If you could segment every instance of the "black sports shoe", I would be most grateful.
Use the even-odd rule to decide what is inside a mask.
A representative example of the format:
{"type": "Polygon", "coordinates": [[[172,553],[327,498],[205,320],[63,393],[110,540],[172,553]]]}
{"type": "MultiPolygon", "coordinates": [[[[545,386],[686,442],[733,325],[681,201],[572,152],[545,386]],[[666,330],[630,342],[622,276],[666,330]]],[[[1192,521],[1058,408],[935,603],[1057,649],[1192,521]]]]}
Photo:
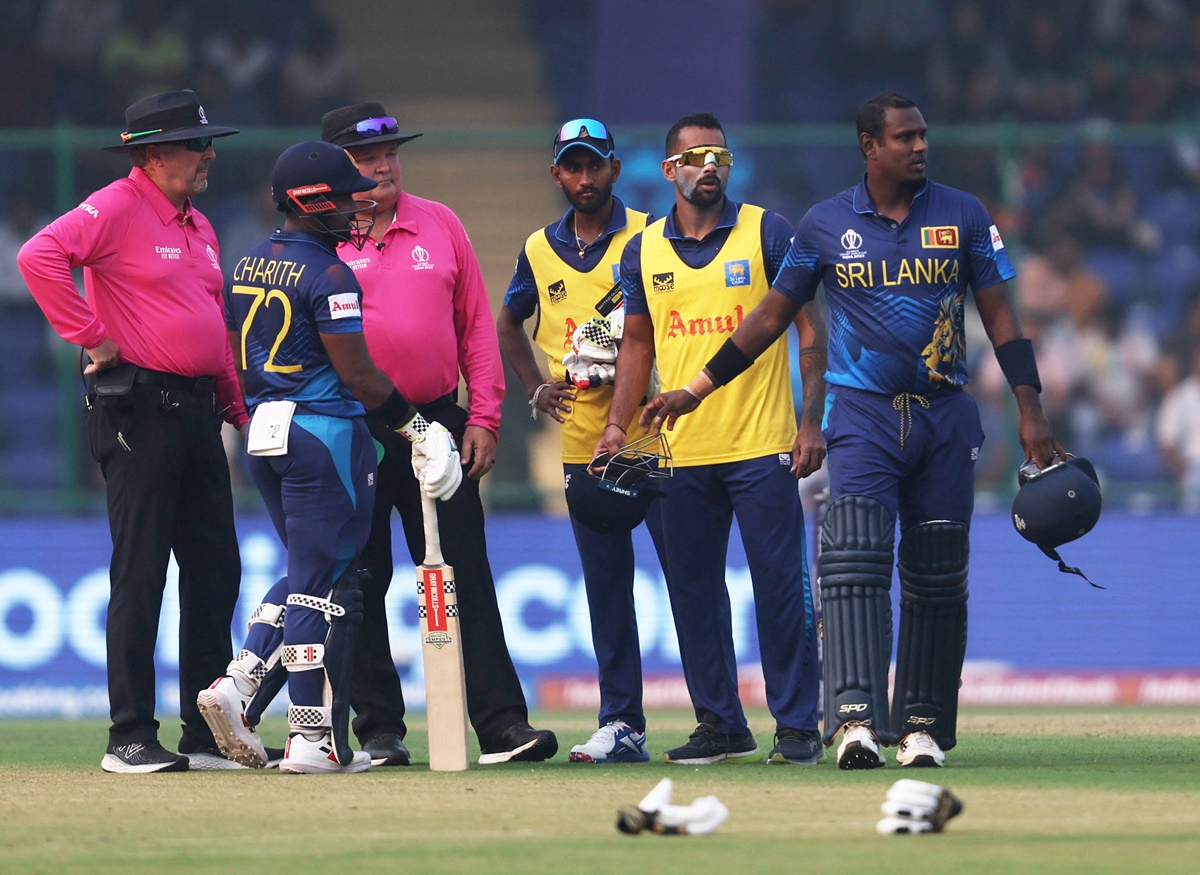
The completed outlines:
{"type": "Polygon", "coordinates": [[[729,759],[752,757],[760,752],[753,735],[749,731],[738,734],[724,734],[708,723],[701,722],[692,733],[687,744],[667,751],[664,756],[664,762],[671,764],[694,765],[704,765],[717,763],[729,759]]]}
{"type": "Polygon", "coordinates": [[[820,733],[816,730],[785,729],[778,729],[774,738],[775,744],[766,761],[769,764],[783,764],[814,765],[824,757],[824,748],[821,741],[820,733]]]}
{"type": "Polygon", "coordinates": [[[381,766],[407,766],[411,765],[410,754],[400,735],[395,733],[381,732],[371,736],[362,742],[362,749],[371,756],[372,767],[381,766]]]}
{"type": "Polygon", "coordinates": [[[134,742],[118,745],[109,745],[101,763],[102,769],[108,772],[117,773],[183,772],[189,770],[189,761],[187,757],[168,752],[157,740],[147,742],[134,742]]]}
{"type": "Polygon", "coordinates": [[[509,762],[537,762],[551,758],[558,751],[558,742],[553,732],[549,730],[535,730],[527,722],[518,722],[506,728],[494,742],[481,743],[481,753],[478,764],[495,764],[509,762]]]}

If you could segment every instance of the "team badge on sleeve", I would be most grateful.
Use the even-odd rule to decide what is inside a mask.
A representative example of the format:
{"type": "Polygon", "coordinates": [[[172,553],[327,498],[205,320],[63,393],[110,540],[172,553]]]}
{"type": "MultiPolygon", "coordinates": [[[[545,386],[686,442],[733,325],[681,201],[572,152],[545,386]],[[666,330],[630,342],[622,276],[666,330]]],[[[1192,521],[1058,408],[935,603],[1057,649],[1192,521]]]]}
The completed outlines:
{"type": "Polygon", "coordinates": [[[357,293],[348,292],[330,295],[328,299],[331,319],[337,319],[361,316],[359,297],[357,293]]]}
{"type": "Polygon", "coordinates": [[[926,226],[921,228],[921,242],[922,248],[954,249],[959,247],[959,230],[957,226],[926,226]]]}

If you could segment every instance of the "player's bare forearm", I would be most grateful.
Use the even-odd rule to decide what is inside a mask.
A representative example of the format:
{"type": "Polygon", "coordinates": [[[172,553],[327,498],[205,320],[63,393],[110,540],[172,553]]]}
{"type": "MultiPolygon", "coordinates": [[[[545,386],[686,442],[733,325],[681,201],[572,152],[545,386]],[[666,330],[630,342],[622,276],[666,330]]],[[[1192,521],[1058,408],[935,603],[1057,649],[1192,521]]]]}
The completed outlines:
{"type": "Polygon", "coordinates": [[[801,414],[801,424],[815,425],[819,431],[824,412],[826,389],[824,374],[827,366],[827,328],[820,303],[816,300],[806,303],[794,319],[799,335],[799,367],[802,379],[803,398],[801,414]]]}
{"type": "Polygon", "coordinates": [[[545,381],[538,367],[530,340],[521,323],[506,307],[502,307],[496,323],[498,337],[502,354],[520,381],[531,404],[537,412],[544,413],[560,423],[564,422],[563,414],[572,412],[571,404],[575,399],[574,387],[567,381],[545,381]]]}
{"type": "Polygon", "coordinates": [[[1039,468],[1043,468],[1055,461],[1056,457],[1065,459],[1066,451],[1054,437],[1050,426],[1043,412],[1038,394],[1032,386],[1019,385],[1012,389],[1019,408],[1019,438],[1027,459],[1034,459],[1039,468]]]}
{"type": "Polygon", "coordinates": [[[796,318],[803,305],[796,302],[772,288],[763,299],[750,313],[731,336],[731,340],[751,359],[755,359],[760,355],[786,331],[796,318]]]}
{"type": "Polygon", "coordinates": [[[825,402],[826,386],[824,377],[827,359],[827,329],[820,303],[815,300],[804,305],[794,319],[799,338],[799,363],[802,379],[803,393],[798,432],[793,447],[792,473],[801,478],[809,476],[819,470],[826,456],[826,447],[821,431],[825,402]]]}

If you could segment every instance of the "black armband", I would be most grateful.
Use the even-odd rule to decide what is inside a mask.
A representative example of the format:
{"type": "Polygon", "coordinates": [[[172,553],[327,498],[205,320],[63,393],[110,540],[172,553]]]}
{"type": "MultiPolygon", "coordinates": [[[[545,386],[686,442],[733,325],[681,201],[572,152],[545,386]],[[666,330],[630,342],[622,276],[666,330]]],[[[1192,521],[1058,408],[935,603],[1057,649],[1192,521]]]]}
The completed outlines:
{"type": "Polygon", "coordinates": [[[731,339],[727,339],[705,366],[712,377],[714,386],[721,386],[730,382],[754,364],[754,360],[739,348],[731,339]]]}
{"type": "Polygon", "coordinates": [[[1041,392],[1041,385],[1033,349],[1032,341],[1026,338],[1020,338],[1005,343],[995,349],[996,358],[1010,386],[1015,389],[1018,385],[1027,385],[1033,387],[1037,392],[1041,392]]]}
{"type": "Polygon", "coordinates": [[[406,424],[417,414],[416,408],[402,396],[398,390],[394,388],[388,398],[378,407],[369,412],[371,418],[378,420],[390,428],[397,429],[406,424]]]}

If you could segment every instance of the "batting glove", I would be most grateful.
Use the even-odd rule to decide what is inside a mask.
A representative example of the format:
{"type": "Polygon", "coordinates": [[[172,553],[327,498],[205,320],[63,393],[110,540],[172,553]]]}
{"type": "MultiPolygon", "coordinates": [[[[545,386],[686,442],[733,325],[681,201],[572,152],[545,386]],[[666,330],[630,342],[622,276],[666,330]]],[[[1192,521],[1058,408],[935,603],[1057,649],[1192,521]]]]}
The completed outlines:
{"type": "Polygon", "coordinates": [[[595,362],[582,357],[574,352],[569,352],[564,356],[563,363],[567,371],[568,378],[572,384],[579,388],[583,389],[612,384],[615,379],[615,364],[608,362],[595,362]]]}
{"type": "Polygon", "coordinates": [[[433,499],[446,500],[452,496],[461,483],[463,475],[460,455],[450,432],[438,422],[428,422],[418,413],[411,421],[397,430],[412,442],[412,465],[415,476],[426,494],[433,499]]]}
{"type": "Polygon", "coordinates": [[[889,790],[880,811],[886,816],[877,823],[877,831],[883,834],[913,834],[927,832],[941,832],[948,820],[960,814],[963,809],[963,802],[948,789],[929,783],[908,779],[900,779],[889,790]]]}
{"type": "Polygon", "coordinates": [[[572,335],[573,350],[581,359],[598,364],[615,362],[617,353],[616,338],[610,318],[597,316],[591,318],[579,326],[572,335]]]}

